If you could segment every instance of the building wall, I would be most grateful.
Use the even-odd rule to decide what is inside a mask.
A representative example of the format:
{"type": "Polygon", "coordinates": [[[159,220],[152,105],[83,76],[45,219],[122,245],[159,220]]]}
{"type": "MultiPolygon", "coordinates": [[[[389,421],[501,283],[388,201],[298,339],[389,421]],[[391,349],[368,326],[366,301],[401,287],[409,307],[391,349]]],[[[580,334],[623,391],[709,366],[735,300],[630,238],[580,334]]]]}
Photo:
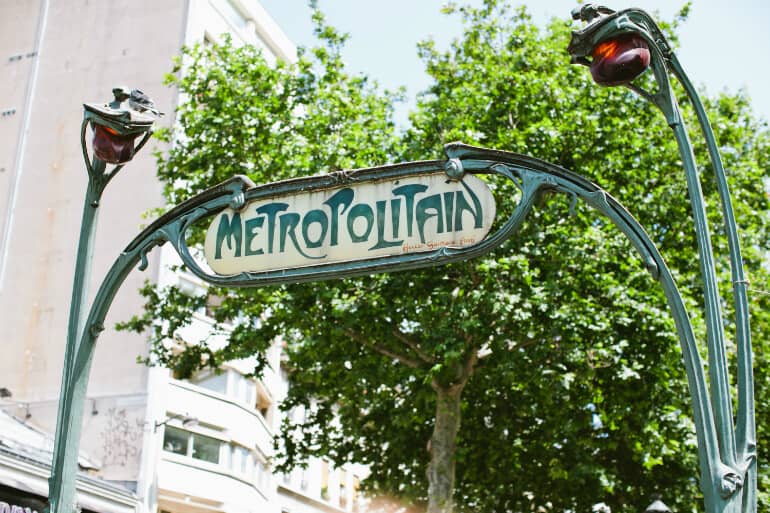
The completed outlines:
{"type": "MultiPolygon", "coordinates": [[[[83,200],[87,179],[80,146],[82,102],[112,100],[111,87],[122,84],[149,92],[162,110],[173,112],[177,94],[161,83],[184,39],[187,16],[186,3],[175,0],[89,2],[85,0],[4,2],[0,3],[0,57],[8,73],[0,73],[0,91],[11,91],[5,104],[17,112],[0,118],[0,166],[5,169],[0,175],[0,242],[0,310],[3,316],[0,332],[4,344],[0,370],[3,385],[11,390],[17,400],[30,402],[30,421],[52,432],[55,426],[56,402],[59,394],[75,256],[83,200]],[[10,55],[22,56],[15,60],[3,58],[10,55]]],[[[158,266],[155,257],[147,273],[134,272],[123,286],[107,320],[94,357],[88,394],[93,403],[84,423],[82,448],[103,464],[103,477],[116,480],[135,480],[140,462],[136,442],[141,441],[146,401],[147,369],[136,364],[136,357],[146,353],[144,338],[114,331],[111,326],[139,311],[142,303],[137,291],[145,279],[156,277],[158,266]]],[[[91,294],[121,250],[139,231],[147,210],[162,205],[159,183],[155,179],[151,148],[140,153],[111,183],[103,197],[94,251],[91,294]]],[[[174,119],[171,113],[159,123],[166,126],[174,119]]]]}
{"type": "MultiPolygon", "coordinates": [[[[260,505],[257,509],[266,513],[309,513],[328,512],[337,513],[362,511],[364,502],[357,492],[359,479],[366,475],[366,469],[359,465],[347,465],[343,468],[334,468],[329,462],[312,457],[305,468],[297,468],[286,476],[274,470],[274,437],[279,431],[284,415],[278,407],[288,392],[289,381],[282,365],[283,343],[276,339],[267,354],[268,365],[258,380],[246,376],[254,369],[254,360],[230,361],[219,374],[203,371],[189,380],[176,380],[165,371],[164,384],[153,398],[164,406],[157,410],[159,420],[176,416],[193,417],[199,422],[198,426],[184,427],[178,417],[167,424],[178,434],[180,429],[194,436],[198,434],[219,440],[223,450],[220,460],[215,464],[197,459],[188,451],[181,455],[168,446],[164,428],[155,433],[157,466],[157,508],[170,513],[190,513],[207,508],[219,511],[254,511],[253,505],[260,505]],[[252,460],[244,472],[238,463],[229,458],[235,446],[252,452],[252,460]],[[200,485],[207,479],[218,484],[208,487],[200,485]],[[253,506],[244,509],[243,503],[253,506]]],[[[225,345],[225,336],[210,336],[212,320],[203,310],[194,314],[192,324],[178,332],[179,338],[188,343],[206,339],[210,347],[215,350],[225,345]]],[[[176,285],[191,295],[205,294],[206,284],[190,273],[160,273],[163,285],[176,285]]],[[[175,256],[166,253],[162,266],[173,267],[179,263],[175,256]]],[[[305,414],[301,408],[289,413],[296,422],[305,414]]]]}
{"type": "MultiPolygon", "coordinates": [[[[258,381],[245,376],[253,370],[255,362],[251,360],[229,362],[220,372],[200,372],[191,380],[177,380],[166,369],[156,368],[159,384],[152,396],[152,408],[156,413],[158,422],[170,418],[168,424],[155,430],[151,450],[156,462],[148,466],[158,470],[147,484],[148,508],[171,513],[195,513],[204,509],[224,512],[237,511],[279,513],[276,489],[277,481],[271,470],[271,462],[274,455],[273,437],[280,422],[277,394],[282,390],[283,379],[280,373],[280,344],[275,344],[268,354],[269,366],[258,381]],[[195,438],[200,435],[221,445],[217,462],[204,461],[193,454],[195,438]],[[193,447],[178,450],[169,444],[169,434],[176,436],[182,433],[193,438],[193,447]],[[197,419],[197,426],[185,426],[182,421],[184,417],[197,419]]],[[[220,347],[227,341],[224,336],[210,336],[213,319],[202,311],[194,313],[192,324],[178,333],[180,339],[192,344],[204,338],[213,349],[220,347]]],[[[206,284],[189,273],[170,273],[161,273],[161,285],[176,285],[191,294],[205,294],[206,284]]],[[[163,266],[170,269],[180,262],[175,254],[164,252],[163,266]]]]}
{"type": "MultiPolygon", "coordinates": [[[[238,42],[260,46],[268,60],[295,58],[295,48],[256,0],[112,0],[104,3],[85,0],[0,1],[0,255],[0,335],[3,341],[3,357],[0,361],[0,386],[10,389],[19,405],[16,411],[31,424],[54,433],[74,265],[86,178],[80,142],[83,102],[111,101],[111,88],[120,84],[147,92],[166,115],[157,124],[170,127],[179,97],[161,83],[182,45],[217,40],[226,32],[238,42]]],[[[137,492],[143,510],[194,513],[205,511],[279,513],[284,512],[353,511],[353,472],[334,470],[314,459],[306,470],[284,477],[272,472],[273,436],[281,422],[276,403],[286,394],[286,382],[280,371],[280,343],[270,352],[271,368],[260,381],[244,379],[254,362],[232,362],[225,371],[226,390],[218,392],[172,378],[166,370],[136,364],[136,357],[147,355],[146,337],[114,331],[113,325],[141,311],[142,301],[137,291],[146,279],[168,284],[190,279],[193,287],[204,288],[204,284],[168,270],[175,257],[170,247],[153,253],[148,271],[132,273],[120,290],[98,342],[87,393],[81,448],[98,467],[99,478],[124,484],[137,492]],[[221,460],[214,463],[169,450],[164,444],[167,433],[183,433],[219,442],[221,460]],[[200,420],[196,427],[182,426],[182,418],[193,416],[200,420]],[[239,463],[248,454],[249,465],[239,463]]],[[[122,248],[141,230],[147,210],[163,205],[160,185],[154,175],[153,141],[109,184],[101,204],[94,254],[91,296],[122,248]]],[[[192,340],[211,326],[204,311],[183,336],[192,340]]]]}

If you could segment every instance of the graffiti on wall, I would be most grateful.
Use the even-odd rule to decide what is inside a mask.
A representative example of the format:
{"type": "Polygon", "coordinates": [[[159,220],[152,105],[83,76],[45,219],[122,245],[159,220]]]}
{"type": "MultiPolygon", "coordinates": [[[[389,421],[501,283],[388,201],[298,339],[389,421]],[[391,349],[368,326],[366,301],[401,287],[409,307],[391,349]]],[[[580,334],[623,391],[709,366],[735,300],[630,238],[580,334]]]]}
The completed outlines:
{"type": "Polygon", "coordinates": [[[102,433],[103,461],[103,466],[128,466],[136,463],[139,457],[143,431],[143,421],[135,417],[130,416],[125,408],[109,408],[106,413],[107,420],[106,425],[102,433]]]}

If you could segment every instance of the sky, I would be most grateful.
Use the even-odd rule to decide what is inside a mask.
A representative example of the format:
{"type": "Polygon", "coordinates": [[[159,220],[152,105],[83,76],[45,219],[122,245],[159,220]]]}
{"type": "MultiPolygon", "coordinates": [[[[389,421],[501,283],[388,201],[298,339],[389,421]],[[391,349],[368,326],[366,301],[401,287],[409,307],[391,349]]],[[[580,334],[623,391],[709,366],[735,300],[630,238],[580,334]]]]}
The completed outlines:
{"type": "MultiPolygon", "coordinates": [[[[381,86],[390,89],[406,86],[408,102],[397,110],[397,123],[406,124],[406,112],[414,103],[416,94],[430,84],[415,47],[419,41],[433,36],[440,48],[447,48],[451,40],[460,36],[462,27],[456,16],[444,16],[440,11],[446,0],[317,0],[331,25],[351,35],[342,56],[353,73],[363,73],[378,81],[381,86]]],[[[770,0],[692,0],[691,15],[679,31],[681,45],[677,52],[680,62],[694,84],[712,94],[723,91],[736,92],[740,89],[746,90],[758,116],[770,121],[770,0]]],[[[314,42],[308,0],[259,0],[263,6],[283,29],[292,41],[299,46],[310,46],[314,42]]],[[[553,16],[569,19],[571,9],[578,5],[577,0],[541,0],[525,2],[510,0],[512,4],[525,4],[538,24],[543,25],[553,16]]],[[[622,2],[598,2],[617,10],[632,7],[645,9],[657,19],[671,20],[685,0],[641,0],[622,2]]],[[[470,0],[478,5],[480,0],[470,0]]]]}

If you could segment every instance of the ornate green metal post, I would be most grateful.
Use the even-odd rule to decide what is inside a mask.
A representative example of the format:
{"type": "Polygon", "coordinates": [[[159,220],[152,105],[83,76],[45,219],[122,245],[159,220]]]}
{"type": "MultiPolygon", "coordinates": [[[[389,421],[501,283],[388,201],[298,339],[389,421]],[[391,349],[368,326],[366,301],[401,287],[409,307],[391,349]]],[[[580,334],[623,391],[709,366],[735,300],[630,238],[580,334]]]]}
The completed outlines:
{"type": "Polygon", "coordinates": [[[710,387],[710,393],[697,387],[690,386],[694,407],[701,465],[701,485],[708,513],[754,513],[756,509],[756,451],[752,361],[746,281],[735,220],[728,186],[714,136],[699,97],[659,28],[647,13],[638,9],[629,9],[617,12],[602,6],[588,4],[573,10],[573,17],[590,23],[583,29],[573,33],[569,49],[574,62],[590,66],[594,80],[601,85],[625,85],[658,107],[663,113],[675,136],[683,163],[693,214],[705,300],[710,387]],[[738,357],[737,388],[738,409],[737,422],[733,422],[732,397],[725,344],[725,337],[713,253],[699,176],[692,148],[668,75],[673,75],[683,86],[696,111],[701,131],[706,141],[721,201],[725,232],[728,236],[736,326],[735,339],[738,357]],[[650,66],[658,89],[650,93],[632,82],[650,66]]]}
{"type": "Polygon", "coordinates": [[[81,129],[81,145],[88,173],[88,184],[85,197],[75,268],[67,334],[52,467],[49,483],[49,513],[69,513],[75,510],[75,487],[79,442],[82,424],[82,415],[88,378],[73,379],[73,372],[85,323],[85,311],[98,213],[102,194],[108,183],[117,173],[149,139],[154,118],[134,108],[150,110],[152,105],[148,98],[137,90],[130,92],[124,88],[114,88],[114,101],[107,105],[85,104],[85,114],[81,129]],[[89,159],[86,141],[87,128],[90,123],[94,130],[94,157],[89,159]],[[112,171],[107,171],[107,163],[116,164],[112,171]],[[135,140],[141,136],[141,140],[135,146],[135,140]]]}

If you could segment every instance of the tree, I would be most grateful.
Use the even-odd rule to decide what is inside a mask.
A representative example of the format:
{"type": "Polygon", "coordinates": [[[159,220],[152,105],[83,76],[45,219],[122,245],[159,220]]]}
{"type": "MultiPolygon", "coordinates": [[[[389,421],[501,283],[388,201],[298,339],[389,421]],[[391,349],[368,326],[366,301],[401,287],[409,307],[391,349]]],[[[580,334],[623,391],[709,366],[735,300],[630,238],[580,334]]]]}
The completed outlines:
{"type": "MultiPolygon", "coordinates": [[[[546,198],[520,233],[503,247],[475,261],[420,271],[262,290],[210,291],[225,298],[215,315],[220,323],[239,318],[224,349],[214,350],[202,342],[176,354],[163,345],[187,319],[192,298],[147,286],[147,311],[124,326],[139,331],[152,327],[153,359],[187,375],[203,364],[215,367],[227,360],[258,354],[278,335],[286,341],[292,384],[284,409],[305,406],[310,414],[299,424],[287,420],[282,429],[284,468],[300,464],[308,455],[323,455],[338,463],[353,460],[370,466],[367,489],[427,507],[427,512],[584,511],[602,500],[618,512],[637,511],[658,491],[675,511],[693,511],[698,504],[696,452],[689,400],[674,327],[660,288],[647,275],[627,240],[605,219],[581,204],[570,214],[569,198],[546,198]]],[[[187,49],[168,82],[190,99],[178,111],[183,138],[159,159],[159,174],[172,205],[236,173],[247,173],[257,182],[407,160],[441,157],[442,144],[454,140],[525,153],[562,165],[592,179],[627,205],[658,244],[681,284],[692,312],[703,306],[687,197],[674,142],[662,116],[630,91],[595,87],[584,70],[568,64],[568,25],[555,20],[542,35],[523,10],[488,0],[479,9],[449,7],[447,11],[464,18],[465,34],[445,52],[426,41],[419,49],[434,84],[421,95],[410,129],[400,134],[392,124],[392,104],[400,98],[344,71],[339,52],[345,38],[315,14],[316,30],[323,44],[297,62],[269,67],[257,50],[224,45],[187,49]]],[[[709,102],[731,180],[749,273],[754,284],[768,282],[761,263],[770,238],[766,184],[770,144],[767,127],[754,119],[746,97],[723,95],[709,102]]],[[[763,344],[770,327],[766,296],[756,295],[752,300],[755,345],[763,344]]],[[[496,190],[501,219],[514,205],[516,189],[502,184],[496,190]]],[[[768,415],[763,392],[770,378],[760,370],[756,387],[761,419],[768,415]]],[[[704,181],[715,227],[720,223],[713,185],[704,181]]],[[[722,251],[727,243],[718,229],[714,241],[722,251]]],[[[719,273],[729,276],[724,258],[719,273]]]]}

